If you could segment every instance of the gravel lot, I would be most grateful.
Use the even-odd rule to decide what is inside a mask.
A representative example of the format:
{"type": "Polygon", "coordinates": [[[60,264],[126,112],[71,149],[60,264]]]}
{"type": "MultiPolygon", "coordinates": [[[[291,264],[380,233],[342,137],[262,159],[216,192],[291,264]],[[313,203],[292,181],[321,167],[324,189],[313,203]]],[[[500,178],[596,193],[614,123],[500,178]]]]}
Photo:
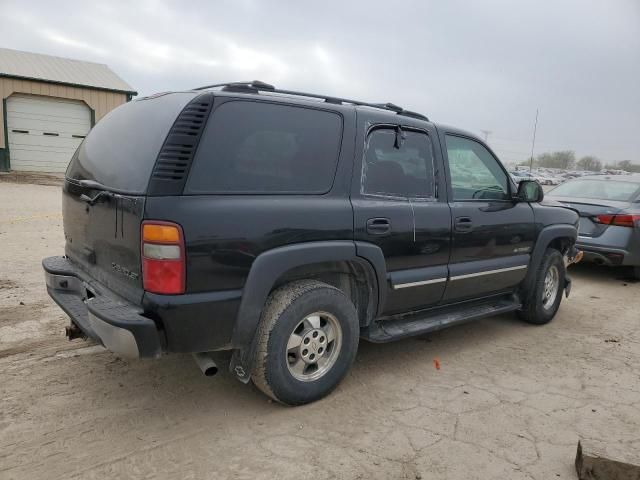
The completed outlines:
{"type": "Polygon", "coordinates": [[[286,479],[314,478],[532,479],[576,478],[573,461],[579,437],[611,442],[636,451],[640,448],[640,284],[624,279],[620,272],[580,265],[573,268],[574,288],[553,323],[543,327],[527,326],[509,315],[462,326],[424,337],[383,345],[361,344],[356,364],[342,385],[327,399],[305,407],[285,408],[270,402],[254,388],[242,385],[223,370],[213,379],[203,377],[189,356],[169,356],[157,361],[125,361],[83,341],[67,342],[63,333],[67,319],[46,295],[40,264],[41,257],[63,253],[59,187],[0,182],[0,434],[0,479],[142,478],[193,479],[207,478],[286,479]]]}

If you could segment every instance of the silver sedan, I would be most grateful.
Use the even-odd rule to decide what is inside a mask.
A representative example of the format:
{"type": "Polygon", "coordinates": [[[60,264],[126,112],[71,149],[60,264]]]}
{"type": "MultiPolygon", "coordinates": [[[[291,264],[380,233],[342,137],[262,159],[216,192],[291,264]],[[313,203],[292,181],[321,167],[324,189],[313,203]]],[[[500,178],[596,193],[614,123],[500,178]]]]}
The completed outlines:
{"type": "Polygon", "coordinates": [[[549,191],[545,198],[557,201],[578,211],[580,215],[579,234],[576,247],[584,252],[584,260],[607,266],[632,266],[635,278],[640,279],[640,175],[599,176],[585,176],[571,180],[549,191]]]}

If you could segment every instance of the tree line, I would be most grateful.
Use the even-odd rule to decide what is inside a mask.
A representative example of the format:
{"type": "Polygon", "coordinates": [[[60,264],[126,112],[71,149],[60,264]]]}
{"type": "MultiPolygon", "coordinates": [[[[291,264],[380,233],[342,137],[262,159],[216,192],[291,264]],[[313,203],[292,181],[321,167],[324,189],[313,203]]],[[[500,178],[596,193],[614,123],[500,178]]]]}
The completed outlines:
{"type": "MultiPolygon", "coordinates": [[[[621,161],[615,164],[606,164],[601,160],[595,156],[589,155],[577,159],[574,151],[560,151],[544,153],[537,156],[534,160],[533,167],[554,168],[569,170],[574,170],[576,169],[590,171],[599,171],[603,169],[611,169],[624,170],[628,172],[636,172],[640,173],[640,165],[635,164],[628,160],[621,161]]],[[[530,166],[530,161],[528,160],[518,164],[522,166],[530,166]]]]}

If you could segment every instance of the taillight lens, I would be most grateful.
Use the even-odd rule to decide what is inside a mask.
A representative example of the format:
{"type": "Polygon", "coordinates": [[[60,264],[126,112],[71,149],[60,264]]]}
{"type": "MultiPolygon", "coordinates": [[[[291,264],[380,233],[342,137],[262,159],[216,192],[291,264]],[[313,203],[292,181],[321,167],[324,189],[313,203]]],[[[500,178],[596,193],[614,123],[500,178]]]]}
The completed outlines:
{"type": "Polygon", "coordinates": [[[632,228],[637,225],[640,226],[640,214],[605,214],[603,215],[598,215],[592,219],[594,222],[606,225],[610,225],[628,227],[632,228]]]}
{"type": "Polygon", "coordinates": [[[185,259],[184,238],[181,226],[170,222],[146,221],[142,223],[141,245],[143,282],[143,288],[148,292],[160,294],[183,294],[185,290],[186,264],[185,259]]]}

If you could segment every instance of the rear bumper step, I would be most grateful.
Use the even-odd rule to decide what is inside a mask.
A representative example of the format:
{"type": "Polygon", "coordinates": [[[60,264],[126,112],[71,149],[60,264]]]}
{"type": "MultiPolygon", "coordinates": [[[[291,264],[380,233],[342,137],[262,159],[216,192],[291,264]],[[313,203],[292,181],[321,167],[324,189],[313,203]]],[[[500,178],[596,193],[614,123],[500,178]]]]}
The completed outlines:
{"type": "Polygon", "coordinates": [[[136,305],[97,289],[94,284],[90,285],[83,272],[65,257],[49,257],[42,261],[48,293],[57,304],[65,311],[72,321],[86,336],[95,340],[113,352],[126,357],[159,357],[162,351],[162,346],[160,334],[154,321],[142,315],[142,309],[136,305]]]}
{"type": "Polygon", "coordinates": [[[372,325],[369,329],[362,333],[362,338],[375,343],[384,343],[431,332],[446,328],[453,325],[460,324],[486,317],[507,313],[520,309],[522,305],[516,298],[505,299],[504,297],[479,304],[474,304],[463,307],[457,306],[455,310],[445,310],[438,312],[425,312],[396,320],[383,320],[372,325]]]}

